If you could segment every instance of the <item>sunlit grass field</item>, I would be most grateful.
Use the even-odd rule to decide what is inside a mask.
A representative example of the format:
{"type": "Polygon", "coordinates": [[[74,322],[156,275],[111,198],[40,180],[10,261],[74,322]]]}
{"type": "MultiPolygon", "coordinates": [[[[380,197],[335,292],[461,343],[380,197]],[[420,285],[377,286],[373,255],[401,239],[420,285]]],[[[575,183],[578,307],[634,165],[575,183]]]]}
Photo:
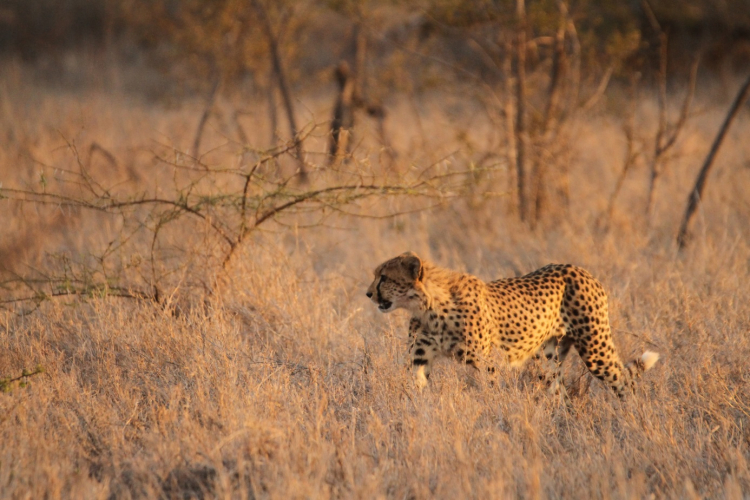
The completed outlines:
{"type": "MultiPolygon", "coordinates": [[[[741,113],[724,144],[694,223],[690,247],[679,253],[674,240],[687,195],[732,96],[706,84],[697,91],[695,110],[657,182],[653,213],[644,215],[648,174],[642,161],[628,172],[610,218],[605,212],[624,158],[623,111],[628,104],[615,88],[595,110],[575,116],[566,126],[567,203],[558,199],[534,230],[519,222],[513,206],[511,169],[499,150],[491,173],[470,194],[431,200],[376,195],[330,207],[318,207],[264,224],[246,238],[226,267],[221,267],[222,246],[204,220],[172,223],[158,242],[157,261],[150,259],[153,241],[137,235],[117,255],[117,279],[148,285],[161,272],[159,302],[100,293],[59,296],[42,301],[5,302],[0,315],[0,377],[14,378],[40,365],[45,371],[9,384],[0,397],[0,498],[747,498],[750,493],[750,260],[750,114],[741,113]],[[550,262],[575,264],[590,270],[608,290],[615,342],[628,360],[649,348],[663,357],[623,402],[588,374],[575,353],[564,366],[571,406],[562,405],[522,371],[507,368],[478,379],[452,361],[439,362],[424,392],[413,387],[406,354],[406,313],[380,314],[364,294],[375,265],[408,249],[438,264],[490,279],[527,273],[550,262]]],[[[114,88],[72,91],[40,85],[20,66],[12,66],[0,79],[0,181],[5,189],[56,190],[66,170],[79,172],[82,164],[92,178],[116,191],[167,197],[184,187],[181,151],[190,151],[205,102],[195,96],[179,102],[151,101],[114,88]]],[[[336,173],[327,170],[325,125],[320,125],[305,141],[313,189],[350,181],[366,171],[367,182],[393,183],[431,165],[468,168],[491,148],[503,147],[502,133],[463,95],[446,89],[416,97],[393,95],[385,122],[393,159],[387,162],[373,122],[360,116],[353,158],[336,173]]],[[[123,232],[156,223],[150,213],[108,214],[58,206],[0,200],[0,267],[5,281],[52,275],[82,263],[91,266],[123,232]]],[[[215,169],[242,166],[270,147],[266,102],[231,92],[218,101],[201,140],[201,163],[215,169]],[[248,143],[236,139],[241,126],[248,143]]],[[[299,91],[301,121],[321,124],[330,117],[332,97],[299,91]]],[[[655,102],[645,91],[636,106],[636,130],[647,149],[654,134],[655,102]]],[[[15,282],[2,299],[34,298],[38,292],[15,282]]],[[[291,173],[296,164],[283,156],[272,168],[291,173]]],[[[213,192],[238,188],[228,179],[211,184],[213,192]]]]}

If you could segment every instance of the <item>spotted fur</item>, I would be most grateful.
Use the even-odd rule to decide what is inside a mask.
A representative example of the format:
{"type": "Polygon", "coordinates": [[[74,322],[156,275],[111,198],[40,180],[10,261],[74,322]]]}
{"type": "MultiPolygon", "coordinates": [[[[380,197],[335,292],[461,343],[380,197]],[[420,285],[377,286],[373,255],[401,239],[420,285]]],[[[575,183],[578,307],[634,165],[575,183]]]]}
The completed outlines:
{"type": "Polygon", "coordinates": [[[642,357],[623,365],[612,339],[608,316],[607,298],[602,285],[585,270],[571,265],[548,265],[523,277],[503,279],[487,283],[471,275],[444,269],[423,261],[414,253],[406,253],[385,262],[376,268],[373,281],[366,292],[383,313],[402,308],[413,314],[409,325],[410,355],[416,374],[416,385],[421,388],[426,386],[434,358],[441,355],[452,357],[476,368],[482,367],[493,346],[497,347],[511,365],[520,365],[533,355],[543,359],[548,369],[547,381],[552,391],[564,391],[560,367],[571,347],[575,348],[591,373],[610,387],[620,398],[635,380],[658,360],[658,354],[646,351],[642,357]]]}

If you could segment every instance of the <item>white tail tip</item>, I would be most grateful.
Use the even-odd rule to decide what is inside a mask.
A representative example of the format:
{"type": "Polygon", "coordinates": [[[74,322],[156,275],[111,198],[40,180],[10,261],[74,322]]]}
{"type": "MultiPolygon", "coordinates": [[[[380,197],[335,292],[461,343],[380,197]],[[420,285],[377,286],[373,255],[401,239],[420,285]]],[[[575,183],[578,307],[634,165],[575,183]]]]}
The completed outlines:
{"type": "Polygon", "coordinates": [[[641,361],[643,362],[644,370],[645,371],[649,370],[659,359],[659,354],[655,352],[649,351],[645,351],[641,357],[641,361]]]}

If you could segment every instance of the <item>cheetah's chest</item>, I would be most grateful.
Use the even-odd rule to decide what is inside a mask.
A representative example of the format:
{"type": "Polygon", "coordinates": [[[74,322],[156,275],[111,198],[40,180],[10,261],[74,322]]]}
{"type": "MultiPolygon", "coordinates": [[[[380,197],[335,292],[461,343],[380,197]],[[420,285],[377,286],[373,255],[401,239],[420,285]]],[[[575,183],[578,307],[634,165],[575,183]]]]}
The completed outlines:
{"type": "Polygon", "coordinates": [[[459,307],[444,305],[437,310],[429,313],[421,319],[422,328],[425,334],[431,338],[440,351],[446,354],[454,354],[458,352],[482,352],[486,354],[490,349],[493,343],[493,331],[497,331],[497,326],[488,313],[484,306],[475,304],[470,307],[459,307]]]}

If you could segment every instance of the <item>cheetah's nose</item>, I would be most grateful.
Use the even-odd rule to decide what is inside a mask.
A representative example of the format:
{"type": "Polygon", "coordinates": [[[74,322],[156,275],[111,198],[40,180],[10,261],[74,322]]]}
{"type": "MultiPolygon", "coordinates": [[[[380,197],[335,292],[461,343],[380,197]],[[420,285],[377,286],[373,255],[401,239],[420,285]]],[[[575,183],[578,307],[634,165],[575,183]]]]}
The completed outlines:
{"type": "Polygon", "coordinates": [[[367,292],[366,295],[368,298],[371,298],[373,294],[371,293],[373,292],[367,292]]]}

